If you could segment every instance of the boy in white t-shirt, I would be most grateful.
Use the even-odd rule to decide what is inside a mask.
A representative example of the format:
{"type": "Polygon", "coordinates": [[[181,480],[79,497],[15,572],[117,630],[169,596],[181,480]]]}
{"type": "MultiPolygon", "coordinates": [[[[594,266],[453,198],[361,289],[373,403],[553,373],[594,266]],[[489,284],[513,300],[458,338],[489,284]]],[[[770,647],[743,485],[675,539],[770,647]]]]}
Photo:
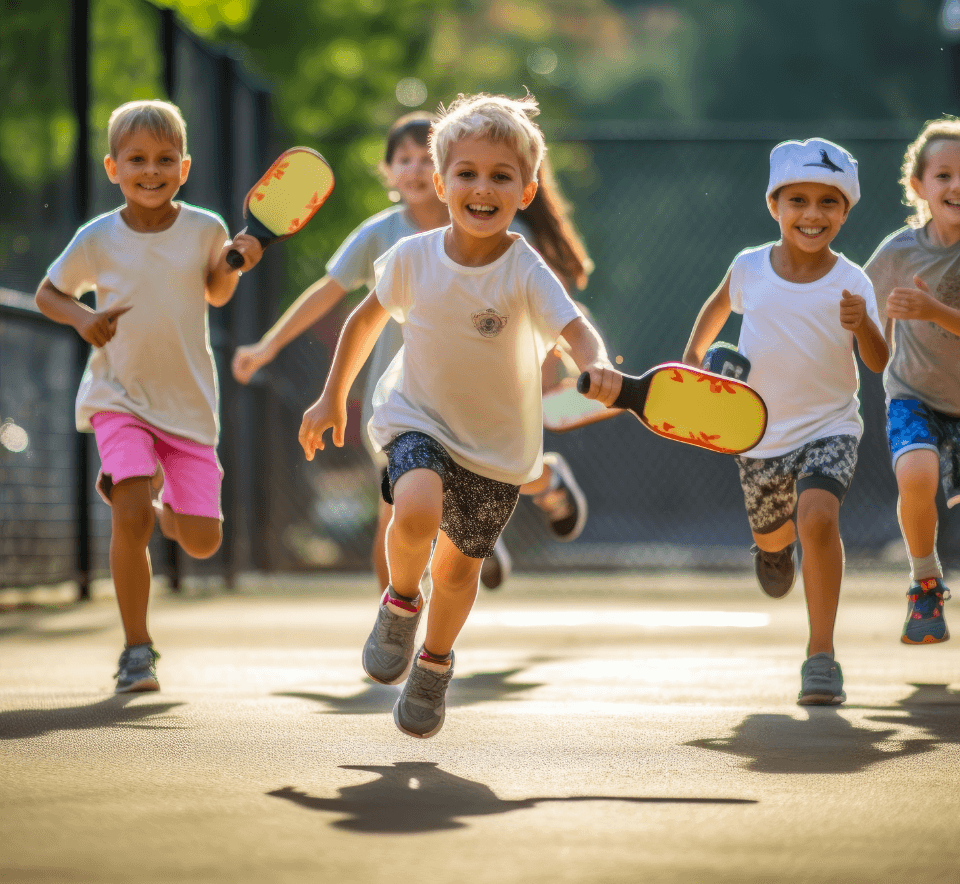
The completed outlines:
{"type": "Polygon", "coordinates": [[[453,645],[473,606],[481,567],[515,507],[520,485],[542,474],[543,444],[540,367],[548,350],[562,334],[580,370],[590,371],[592,397],[612,405],[615,371],[609,363],[600,336],[583,317],[557,277],[523,238],[508,231],[517,209],[528,205],[537,191],[536,174],[544,152],[543,135],[532,119],[539,111],[532,95],[520,100],[484,94],[459,98],[442,114],[431,135],[435,188],[450,210],[451,226],[405,238],[376,261],[376,287],[351,315],[343,329],[322,397],[305,413],[299,439],[308,459],[323,446],[323,432],[332,427],[334,445],[343,445],[348,390],[389,317],[401,323],[404,345],[377,387],[369,430],[375,446],[389,454],[384,493],[395,505],[386,539],[391,581],[381,600],[376,623],[363,651],[363,668],[372,679],[388,685],[407,681],[393,712],[398,728],[413,737],[431,737],[443,727],[445,693],[453,673],[453,645]],[[432,563],[433,589],[424,644],[414,662],[414,639],[424,603],[417,586],[436,537],[432,563]]]}
{"type": "Polygon", "coordinates": [[[839,509],[853,476],[863,424],[859,414],[859,379],[854,352],[854,338],[865,366],[878,373],[884,369],[888,356],[871,284],[861,268],[829,248],[860,194],[856,160],[842,147],[820,138],[780,143],[771,151],[767,204],[781,231],[780,241],[740,252],[720,286],[702,307],[684,353],[684,362],[698,366],[732,311],[743,314],[739,350],[751,363],[749,382],[764,397],[769,410],[767,431],[761,443],[737,461],[755,545],[752,550],[759,584],[770,597],[783,597],[795,581],[797,534],[803,549],[803,572],[810,627],[807,657],[801,669],[800,705],[841,704],[845,699],[841,670],[834,657],[833,635],[843,569],[843,548],[839,530],[839,509]]]}
{"type": "Polygon", "coordinates": [[[254,237],[241,233],[230,242],[224,223],[215,213],[173,200],[188,175],[192,161],[186,151],[186,127],[178,107],[163,101],[145,100],[126,103],[113,111],[108,124],[109,153],[104,159],[105,172],[124,197],[126,204],[85,224],[50,267],[36,294],[37,306],[51,320],[71,326],[93,347],[77,396],[77,430],[94,433],[103,468],[96,488],[111,506],[110,568],[125,634],[125,645],[116,675],[116,692],[157,691],[156,653],[147,625],[151,572],[147,545],[157,520],[164,534],[195,558],[208,558],[219,548],[222,536],[220,501],[222,472],[217,457],[219,395],[208,325],[208,305],[223,306],[233,297],[238,275],[225,261],[231,247],[243,254],[245,271],[258,263],[263,249],[254,237]],[[78,298],[89,289],[96,289],[96,310],[89,310],[78,298]]]}

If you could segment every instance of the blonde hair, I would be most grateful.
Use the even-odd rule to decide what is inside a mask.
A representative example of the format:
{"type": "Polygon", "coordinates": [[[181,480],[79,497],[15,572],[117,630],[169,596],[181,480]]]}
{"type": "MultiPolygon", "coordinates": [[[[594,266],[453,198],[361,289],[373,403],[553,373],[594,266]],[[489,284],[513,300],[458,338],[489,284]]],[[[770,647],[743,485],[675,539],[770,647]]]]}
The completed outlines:
{"type": "Polygon", "coordinates": [[[111,115],[108,124],[108,139],[110,155],[115,159],[124,140],[135,131],[145,130],[160,139],[169,141],[176,146],[183,158],[187,156],[186,148],[187,144],[186,124],[178,107],[169,102],[153,99],[128,102],[116,108],[111,115]]]}
{"type": "Polygon", "coordinates": [[[902,164],[900,182],[904,195],[903,204],[914,209],[914,214],[906,219],[909,226],[917,228],[922,227],[931,220],[931,213],[927,201],[918,195],[911,184],[911,178],[921,179],[924,174],[931,144],[940,141],[960,141],[960,119],[952,116],[945,116],[926,123],[918,136],[908,147],[902,164]]]}
{"type": "Polygon", "coordinates": [[[535,179],[546,148],[543,133],[533,120],[539,113],[539,106],[534,96],[528,92],[522,99],[512,99],[506,96],[481,93],[471,96],[460,94],[447,109],[440,105],[438,122],[434,125],[430,138],[430,149],[436,170],[442,175],[445,171],[451,145],[467,138],[483,137],[495,142],[508,144],[517,154],[524,186],[535,179]]]}

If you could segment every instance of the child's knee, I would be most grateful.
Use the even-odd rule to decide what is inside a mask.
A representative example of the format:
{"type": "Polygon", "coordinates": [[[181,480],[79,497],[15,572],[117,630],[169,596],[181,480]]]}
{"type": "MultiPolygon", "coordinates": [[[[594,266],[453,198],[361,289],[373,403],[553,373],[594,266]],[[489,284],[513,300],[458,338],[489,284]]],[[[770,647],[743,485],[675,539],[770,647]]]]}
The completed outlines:
{"type": "Polygon", "coordinates": [[[801,495],[798,507],[798,527],[802,542],[824,542],[828,537],[839,534],[839,518],[840,500],[828,491],[814,489],[801,495]]]}
{"type": "Polygon", "coordinates": [[[119,534],[130,542],[145,545],[152,534],[155,522],[155,512],[148,492],[139,493],[140,489],[124,488],[121,483],[114,487],[111,498],[112,520],[112,530],[115,535],[119,534]]]}
{"type": "Polygon", "coordinates": [[[205,559],[214,555],[218,550],[222,541],[222,526],[220,520],[206,517],[188,516],[177,515],[178,539],[181,546],[187,554],[196,559],[205,559]]]}

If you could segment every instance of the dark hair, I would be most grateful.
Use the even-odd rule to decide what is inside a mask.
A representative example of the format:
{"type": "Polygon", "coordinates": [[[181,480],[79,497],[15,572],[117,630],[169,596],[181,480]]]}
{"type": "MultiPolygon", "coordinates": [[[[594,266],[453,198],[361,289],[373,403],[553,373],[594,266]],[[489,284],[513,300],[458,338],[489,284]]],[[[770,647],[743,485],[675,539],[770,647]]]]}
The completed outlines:
{"type": "Polygon", "coordinates": [[[401,142],[408,138],[413,139],[415,143],[423,147],[428,146],[428,137],[432,126],[436,118],[423,110],[404,115],[395,121],[388,132],[386,146],[384,162],[388,165],[392,162],[393,157],[401,142]]]}
{"type": "Polygon", "coordinates": [[[568,286],[572,285],[582,291],[586,286],[588,277],[594,266],[579,235],[569,219],[569,207],[561,194],[551,167],[545,153],[537,174],[538,190],[531,204],[517,214],[530,226],[534,246],[544,259],[568,286]]]}

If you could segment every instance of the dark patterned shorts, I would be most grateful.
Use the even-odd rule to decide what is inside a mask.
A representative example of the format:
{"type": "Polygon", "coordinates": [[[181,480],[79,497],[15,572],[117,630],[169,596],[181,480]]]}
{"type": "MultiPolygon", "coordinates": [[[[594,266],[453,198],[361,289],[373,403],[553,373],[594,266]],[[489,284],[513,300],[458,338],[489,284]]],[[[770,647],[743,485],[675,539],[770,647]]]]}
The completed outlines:
{"type": "Polygon", "coordinates": [[[413,469],[427,468],[441,476],[443,487],[442,514],[440,528],[464,555],[474,558],[485,558],[492,555],[495,543],[509,520],[518,501],[520,486],[504,483],[481,476],[457,464],[439,442],[424,433],[411,431],[399,435],[383,448],[390,459],[382,486],[383,499],[392,505],[392,490],[400,476],[413,469]]]}
{"type": "Polygon", "coordinates": [[[912,450],[929,449],[938,453],[942,483],[948,501],[954,498],[960,489],[960,418],[951,417],[930,408],[918,399],[892,399],[888,406],[887,431],[894,467],[900,455],[912,450]]]}
{"type": "Polygon", "coordinates": [[[852,480],[857,462],[858,439],[851,435],[839,435],[816,440],[786,454],[770,458],[736,457],[749,521],[752,531],[757,534],[765,534],[776,530],[791,519],[799,494],[810,488],[817,488],[831,492],[842,502],[852,480]]]}

